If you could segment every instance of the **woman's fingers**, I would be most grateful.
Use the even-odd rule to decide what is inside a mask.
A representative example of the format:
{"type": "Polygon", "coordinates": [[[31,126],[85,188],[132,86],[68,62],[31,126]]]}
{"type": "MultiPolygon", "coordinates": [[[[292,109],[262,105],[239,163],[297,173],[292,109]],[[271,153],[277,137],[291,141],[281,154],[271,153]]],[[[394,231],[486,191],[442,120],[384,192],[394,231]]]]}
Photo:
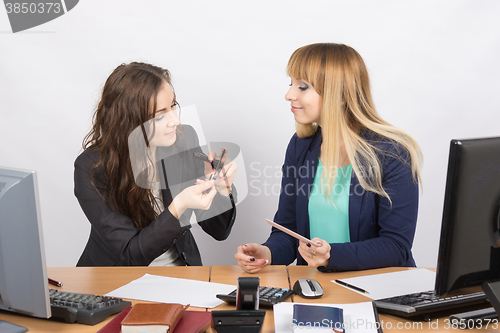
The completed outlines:
{"type": "Polygon", "coordinates": [[[197,187],[196,189],[198,193],[202,193],[210,189],[214,186],[215,180],[203,180],[197,179],[196,181],[197,187]]]}
{"type": "Polygon", "coordinates": [[[329,262],[330,255],[330,251],[331,247],[329,243],[319,238],[316,237],[311,240],[311,243],[307,243],[302,241],[299,242],[299,246],[298,250],[303,259],[307,262],[309,266],[315,268],[319,266],[323,266],[329,262]]]}
{"type": "Polygon", "coordinates": [[[238,261],[238,265],[246,272],[250,273],[254,273],[259,271],[267,265],[269,261],[260,257],[261,253],[263,251],[262,246],[258,244],[253,243],[251,244],[246,244],[238,247],[235,257],[238,261]]]}
{"type": "Polygon", "coordinates": [[[230,184],[231,184],[235,177],[237,170],[237,164],[233,161],[224,166],[221,176],[226,178],[229,183],[230,184]]]}
{"type": "Polygon", "coordinates": [[[187,202],[186,206],[187,208],[200,209],[206,210],[210,208],[212,201],[215,196],[217,192],[214,185],[214,180],[204,180],[196,179],[196,185],[190,187],[184,190],[187,202]]]}

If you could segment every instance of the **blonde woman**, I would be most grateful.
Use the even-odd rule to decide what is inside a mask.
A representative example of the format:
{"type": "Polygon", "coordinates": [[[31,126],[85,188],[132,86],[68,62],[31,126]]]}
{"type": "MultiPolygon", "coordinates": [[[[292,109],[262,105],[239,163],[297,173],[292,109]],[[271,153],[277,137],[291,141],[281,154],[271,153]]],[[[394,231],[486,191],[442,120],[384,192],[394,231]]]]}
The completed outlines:
{"type": "Polygon", "coordinates": [[[342,44],[322,43],[304,46],[295,51],[288,62],[287,73],[291,79],[290,89],[284,98],[291,103],[291,110],[296,122],[296,131],[288,146],[283,167],[282,189],[274,221],[310,239],[311,243],[299,241],[275,228],[266,242],[261,245],[253,243],[240,246],[235,256],[241,269],[254,274],[268,264],[289,265],[297,258],[297,265],[309,265],[322,271],[355,270],[394,266],[416,266],[411,251],[416,225],[418,207],[421,155],[418,145],[408,134],[384,121],[375,110],[371,95],[368,73],[362,58],[353,48],[342,44]]]}

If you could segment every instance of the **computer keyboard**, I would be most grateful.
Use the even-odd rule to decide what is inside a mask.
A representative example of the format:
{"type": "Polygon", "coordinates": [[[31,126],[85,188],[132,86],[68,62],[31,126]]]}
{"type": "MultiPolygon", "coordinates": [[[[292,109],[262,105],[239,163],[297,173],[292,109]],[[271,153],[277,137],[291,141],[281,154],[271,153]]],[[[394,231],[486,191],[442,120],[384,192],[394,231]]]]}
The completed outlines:
{"type": "MultiPolygon", "coordinates": [[[[259,286],[259,305],[262,306],[271,307],[275,304],[279,303],[285,300],[293,294],[293,291],[289,289],[271,287],[259,286]]],[[[226,295],[227,294],[221,294],[215,295],[220,299],[225,301],[229,303],[236,303],[237,294],[237,290],[235,290],[230,293],[226,295]]]]}
{"type": "Polygon", "coordinates": [[[376,300],[374,302],[379,312],[387,313],[405,317],[409,317],[465,306],[488,302],[486,296],[483,291],[469,294],[465,294],[448,297],[439,297],[434,294],[434,291],[427,291],[418,293],[402,295],[400,296],[376,300]]]}
{"type": "Polygon", "coordinates": [[[53,289],[49,289],[52,318],[60,318],[69,323],[73,323],[77,322],[81,324],[94,325],[104,320],[109,316],[119,312],[132,305],[131,302],[118,298],[107,297],[87,294],[68,292],[53,289]]]}

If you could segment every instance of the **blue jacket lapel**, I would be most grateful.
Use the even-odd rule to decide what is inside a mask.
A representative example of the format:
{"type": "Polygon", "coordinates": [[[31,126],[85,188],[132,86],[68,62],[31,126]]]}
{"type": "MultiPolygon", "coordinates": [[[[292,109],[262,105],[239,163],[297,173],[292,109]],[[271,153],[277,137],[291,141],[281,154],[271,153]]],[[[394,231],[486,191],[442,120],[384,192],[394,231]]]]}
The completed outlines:
{"type": "Polygon", "coordinates": [[[296,164],[300,167],[297,171],[299,176],[299,185],[297,199],[297,205],[296,209],[297,215],[297,225],[298,233],[304,235],[308,239],[310,236],[309,219],[308,208],[309,198],[318,163],[318,159],[320,152],[322,139],[320,129],[313,138],[309,146],[305,151],[303,156],[303,160],[296,164]]]}
{"type": "Polygon", "coordinates": [[[359,181],[353,171],[352,173],[349,196],[349,221],[350,241],[355,242],[359,240],[358,235],[360,211],[362,206],[362,202],[364,197],[364,190],[359,183],[359,181]],[[360,195],[359,193],[361,188],[362,190],[360,195]]]}

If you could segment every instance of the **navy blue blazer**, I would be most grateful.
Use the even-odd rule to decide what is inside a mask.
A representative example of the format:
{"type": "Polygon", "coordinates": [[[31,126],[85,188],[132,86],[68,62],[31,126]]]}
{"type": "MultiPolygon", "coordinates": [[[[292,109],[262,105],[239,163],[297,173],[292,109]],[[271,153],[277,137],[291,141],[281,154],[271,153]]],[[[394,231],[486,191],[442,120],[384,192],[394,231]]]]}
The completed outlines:
{"type": "MultiPolygon", "coordinates": [[[[410,165],[408,152],[392,141],[380,137],[371,132],[366,131],[361,135],[375,146],[382,166],[382,184],[392,200],[392,205],[388,199],[371,192],[364,190],[354,172],[352,174],[349,197],[349,221],[350,243],[331,243],[330,261],[328,267],[318,267],[320,271],[341,270],[359,270],[385,267],[406,266],[411,267],[416,266],[411,252],[416,226],[419,195],[418,185],[413,178],[410,165]]],[[[294,134],[288,146],[282,171],[283,177],[278,209],[274,221],[309,238],[310,234],[308,207],[309,197],[314,179],[322,140],[320,128],[313,136],[301,138],[294,134]]],[[[290,264],[297,258],[297,265],[308,265],[298,252],[298,240],[274,228],[265,244],[272,252],[272,264],[290,264]]]]}

